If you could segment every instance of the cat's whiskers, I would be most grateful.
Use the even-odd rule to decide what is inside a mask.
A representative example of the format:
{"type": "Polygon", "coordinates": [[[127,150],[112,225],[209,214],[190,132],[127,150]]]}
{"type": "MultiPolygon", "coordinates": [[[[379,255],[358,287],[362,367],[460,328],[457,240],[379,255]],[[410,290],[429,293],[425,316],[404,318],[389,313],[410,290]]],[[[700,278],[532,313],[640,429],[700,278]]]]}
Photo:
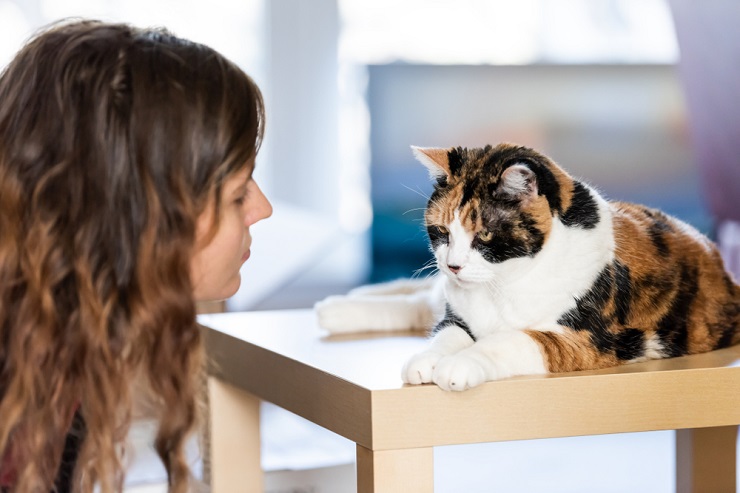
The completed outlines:
{"type": "MultiPolygon", "coordinates": [[[[405,215],[412,212],[421,211],[425,211],[426,209],[426,207],[421,207],[417,208],[413,208],[406,211],[401,215],[405,215]]],[[[422,219],[423,221],[423,216],[422,219]]]]}
{"type": "MultiPolygon", "coordinates": [[[[412,218],[412,221],[418,223],[422,225],[425,230],[427,226],[426,221],[424,214],[423,214],[419,217],[412,218]]],[[[401,215],[406,215],[413,212],[422,211],[426,211],[426,210],[425,206],[421,208],[413,208],[406,211],[401,215]]]]}
{"type": "Polygon", "coordinates": [[[422,267],[414,271],[411,278],[417,278],[426,270],[432,269],[431,271],[426,273],[424,279],[428,278],[436,274],[439,270],[435,259],[431,259],[425,263],[422,267]]]}
{"type": "Polygon", "coordinates": [[[402,186],[410,191],[411,191],[422,197],[428,201],[430,197],[418,189],[412,188],[404,184],[402,184],[402,186]]]}

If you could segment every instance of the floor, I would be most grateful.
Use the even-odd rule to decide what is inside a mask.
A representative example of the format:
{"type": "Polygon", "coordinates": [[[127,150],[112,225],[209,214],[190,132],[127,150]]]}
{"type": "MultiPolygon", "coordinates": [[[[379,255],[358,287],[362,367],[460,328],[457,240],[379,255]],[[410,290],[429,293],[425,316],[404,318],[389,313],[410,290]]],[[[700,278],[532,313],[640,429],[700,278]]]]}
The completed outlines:
{"type": "MultiPolygon", "coordinates": [[[[499,491],[509,493],[666,493],[674,491],[673,431],[642,433],[441,447],[435,449],[435,493],[489,493],[499,491]]],[[[354,444],[343,438],[271,405],[263,407],[263,466],[266,470],[265,493],[351,493],[354,489],[354,444]]],[[[154,428],[149,425],[136,429],[134,440],[137,457],[129,475],[127,493],[166,493],[161,467],[145,439],[154,428]]],[[[198,450],[194,443],[190,451],[195,471],[199,472],[198,450]]]]}

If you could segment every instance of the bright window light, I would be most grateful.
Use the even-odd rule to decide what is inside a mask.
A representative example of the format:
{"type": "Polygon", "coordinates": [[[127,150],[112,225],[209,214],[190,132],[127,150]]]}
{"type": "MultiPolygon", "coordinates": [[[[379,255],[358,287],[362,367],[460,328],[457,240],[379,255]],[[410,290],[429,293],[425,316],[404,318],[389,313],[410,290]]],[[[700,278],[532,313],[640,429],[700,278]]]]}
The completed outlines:
{"type": "Polygon", "coordinates": [[[381,64],[402,61],[413,63],[448,64],[606,63],[674,63],[679,55],[669,8],[665,0],[375,0],[371,2],[339,0],[343,24],[340,52],[340,59],[357,63],[381,64]]]}

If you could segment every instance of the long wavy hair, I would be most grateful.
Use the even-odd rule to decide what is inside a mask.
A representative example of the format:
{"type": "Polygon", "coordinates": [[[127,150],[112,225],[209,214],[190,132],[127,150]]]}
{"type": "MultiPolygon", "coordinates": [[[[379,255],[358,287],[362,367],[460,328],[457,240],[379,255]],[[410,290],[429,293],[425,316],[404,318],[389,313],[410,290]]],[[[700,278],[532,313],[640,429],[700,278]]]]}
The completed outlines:
{"type": "Polygon", "coordinates": [[[96,485],[105,493],[123,488],[125,442],[134,398],[132,381],[144,382],[160,411],[155,447],[168,473],[171,493],[185,492],[191,479],[182,446],[197,424],[203,357],[190,275],[190,260],[195,248],[195,221],[210,201],[217,205],[223,182],[255,157],[264,131],[264,107],[258,87],[237,66],[206,46],[178,38],[162,29],[141,30],[127,25],[82,20],[61,22],[43,30],[27,43],[0,76],[0,452],[12,456],[18,474],[12,492],[48,493],[52,489],[73,412],[84,417],[86,431],[75,474],[75,491],[92,492],[96,485]]]}

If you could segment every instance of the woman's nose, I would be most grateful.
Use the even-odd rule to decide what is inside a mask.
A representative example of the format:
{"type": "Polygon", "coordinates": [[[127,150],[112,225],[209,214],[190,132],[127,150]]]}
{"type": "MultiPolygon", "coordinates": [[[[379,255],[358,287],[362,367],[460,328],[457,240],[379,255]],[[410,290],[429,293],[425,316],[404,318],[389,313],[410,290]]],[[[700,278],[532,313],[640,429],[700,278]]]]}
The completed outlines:
{"type": "Polygon", "coordinates": [[[246,225],[249,226],[269,217],[273,214],[273,209],[272,205],[256,183],[253,183],[253,190],[251,190],[253,199],[251,204],[248,204],[245,220],[246,225]]]}

